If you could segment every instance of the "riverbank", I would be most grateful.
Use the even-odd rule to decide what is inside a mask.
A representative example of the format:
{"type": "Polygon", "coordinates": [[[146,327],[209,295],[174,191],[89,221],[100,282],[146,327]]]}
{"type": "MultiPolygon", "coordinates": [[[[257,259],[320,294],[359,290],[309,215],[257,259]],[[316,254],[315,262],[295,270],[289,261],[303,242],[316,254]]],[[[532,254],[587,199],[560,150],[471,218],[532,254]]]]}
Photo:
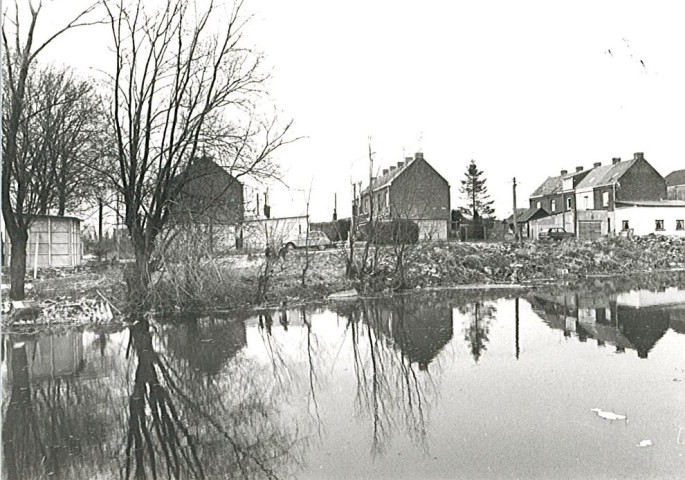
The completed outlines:
{"type": "MultiPolygon", "coordinates": [[[[522,286],[561,285],[564,289],[611,285],[615,277],[634,278],[635,289],[648,282],[645,278],[657,272],[674,272],[685,270],[685,239],[661,237],[644,237],[635,239],[605,238],[590,242],[527,242],[520,246],[512,243],[473,243],[451,242],[421,244],[409,247],[404,258],[403,291],[461,288],[491,288],[522,286]]],[[[158,309],[177,313],[181,310],[248,310],[253,308],[301,304],[326,300],[332,293],[354,289],[359,284],[345,276],[345,257],[342,249],[309,252],[309,266],[303,281],[302,273],[308,257],[303,251],[290,252],[285,259],[277,261],[268,280],[266,301],[259,306],[256,301],[258,278],[264,263],[263,256],[232,256],[211,260],[193,270],[191,292],[187,270],[177,268],[156,280],[153,295],[158,309]]],[[[28,293],[29,318],[20,318],[10,313],[11,307],[6,300],[3,304],[3,327],[106,323],[121,321],[127,309],[121,265],[100,265],[94,264],[71,271],[42,270],[28,293]]],[[[389,295],[397,292],[396,255],[391,247],[379,247],[378,263],[374,272],[373,290],[366,292],[370,295],[389,295]]]]}

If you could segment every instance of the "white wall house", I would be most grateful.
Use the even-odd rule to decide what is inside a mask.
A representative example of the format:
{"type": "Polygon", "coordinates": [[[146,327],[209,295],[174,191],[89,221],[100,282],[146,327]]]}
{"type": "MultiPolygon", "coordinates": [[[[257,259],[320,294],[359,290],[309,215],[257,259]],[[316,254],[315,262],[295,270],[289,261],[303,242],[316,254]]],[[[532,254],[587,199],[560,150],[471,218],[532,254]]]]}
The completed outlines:
{"type": "Polygon", "coordinates": [[[630,231],[635,235],[639,236],[653,234],[685,237],[685,201],[647,201],[626,203],[618,202],[615,212],[615,221],[616,231],[630,231]]]}

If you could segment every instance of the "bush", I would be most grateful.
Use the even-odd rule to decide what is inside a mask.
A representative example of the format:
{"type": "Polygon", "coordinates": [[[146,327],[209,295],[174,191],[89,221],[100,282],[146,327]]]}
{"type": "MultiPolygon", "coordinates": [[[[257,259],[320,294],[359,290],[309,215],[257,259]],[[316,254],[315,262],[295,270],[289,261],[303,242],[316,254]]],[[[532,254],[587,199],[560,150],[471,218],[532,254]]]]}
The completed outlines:
{"type": "Polygon", "coordinates": [[[325,222],[311,223],[310,226],[311,231],[320,231],[325,233],[331,241],[335,242],[338,241],[347,241],[351,223],[351,219],[340,219],[332,222],[325,222]]]}
{"type": "Polygon", "coordinates": [[[371,224],[367,223],[364,227],[363,232],[363,239],[381,245],[414,244],[418,242],[419,236],[419,227],[416,222],[406,219],[395,219],[391,221],[378,221],[373,224],[374,229],[373,234],[373,239],[370,238],[371,236],[370,232],[371,224]]]}

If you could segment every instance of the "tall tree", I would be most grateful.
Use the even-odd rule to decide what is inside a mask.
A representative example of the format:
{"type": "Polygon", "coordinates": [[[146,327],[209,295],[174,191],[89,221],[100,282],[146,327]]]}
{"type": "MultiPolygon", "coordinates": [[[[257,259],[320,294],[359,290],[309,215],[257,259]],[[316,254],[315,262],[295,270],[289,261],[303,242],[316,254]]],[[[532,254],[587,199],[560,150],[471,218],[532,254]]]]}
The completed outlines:
{"type": "Polygon", "coordinates": [[[461,182],[460,192],[467,203],[468,207],[461,207],[460,209],[463,213],[470,214],[474,220],[485,217],[491,217],[494,213],[492,206],[494,201],[490,200],[486,184],[486,180],[483,176],[483,171],[479,170],[476,165],[475,160],[471,160],[463,179],[461,182]]]}
{"type": "Polygon", "coordinates": [[[291,124],[279,129],[275,119],[259,120],[257,105],[266,77],[260,73],[261,56],[242,46],[242,34],[245,21],[240,13],[243,2],[236,3],[230,11],[224,12],[211,2],[168,0],[157,2],[156,7],[146,7],[144,1],[105,0],[113,43],[116,64],[112,78],[113,94],[113,124],[118,172],[114,179],[126,207],[124,218],[134,248],[135,262],[125,273],[129,296],[133,303],[140,304],[145,300],[152,274],[160,265],[160,253],[169,239],[172,205],[189,179],[189,167],[202,153],[207,152],[227,169],[236,180],[245,175],[273,175],[276,171],[269,158],[278,147],[290,142],[285,138],[291,124]]]}
{"type": "Polygon", "coordinates": [[[4,13],[2,28],[3,65],[2,160],[2,191],[1,196],[2,212],[6,230],[11,242],[10,276],[11,280],[10,299],[24,299],[24,278],[26,267],[26,250],[29,228],[41,206],[41,176],[45,171],[45,144],[32,139],[34,132],[29,126],[39,112],[56,107],[60,103],[49,99],[41,99],[39,85],[34,81],[35,67],[39,54],[65,31],[81,26],[94,24],[88,18],[95,8],[95,4],[82,11],[63,27],[57,30],[44,41],[36,41],[36,27],[43,5],[41,1],[30,1],[20,4],[15,2],[13,19],[4,13]],[[27,29],[20,29],[20,19],[28,18],[27,29]],[[21,13],[22,8],[28,8],[28,12],[21,13]]]}

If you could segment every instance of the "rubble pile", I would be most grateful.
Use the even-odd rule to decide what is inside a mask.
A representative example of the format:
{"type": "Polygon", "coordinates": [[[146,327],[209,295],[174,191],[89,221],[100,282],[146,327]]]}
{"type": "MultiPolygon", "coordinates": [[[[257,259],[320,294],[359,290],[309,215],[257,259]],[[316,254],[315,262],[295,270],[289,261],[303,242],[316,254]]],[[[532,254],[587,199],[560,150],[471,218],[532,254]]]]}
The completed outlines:
{"type": "Polygon", "coordinates": [[[82,298],[77,301],[66,298],[59,298],[54,300],[34,301],[5,301],[2,305],[3,327],[43,325],[63,325],[67,324],[72,325],[99,324],[109,323],[114,319],[114,315],[111,304],[106,300],[82,298]]]}
{"type": "MultiPolygon", "coordinates": [[[[589,276],[605,276],[685,268],[685,238],[647,236],[633,239],[605,237],[592,241],[536,242],[525,243],[520,246],[513,243],[468,243],[418,244],[405,257],[405,288],[482,283],[520,282],[585,278],[589,276]]],[[[394,275],[395,257],[389,255],[380,266],[381,274],[389,279],[394,275]]]]}

